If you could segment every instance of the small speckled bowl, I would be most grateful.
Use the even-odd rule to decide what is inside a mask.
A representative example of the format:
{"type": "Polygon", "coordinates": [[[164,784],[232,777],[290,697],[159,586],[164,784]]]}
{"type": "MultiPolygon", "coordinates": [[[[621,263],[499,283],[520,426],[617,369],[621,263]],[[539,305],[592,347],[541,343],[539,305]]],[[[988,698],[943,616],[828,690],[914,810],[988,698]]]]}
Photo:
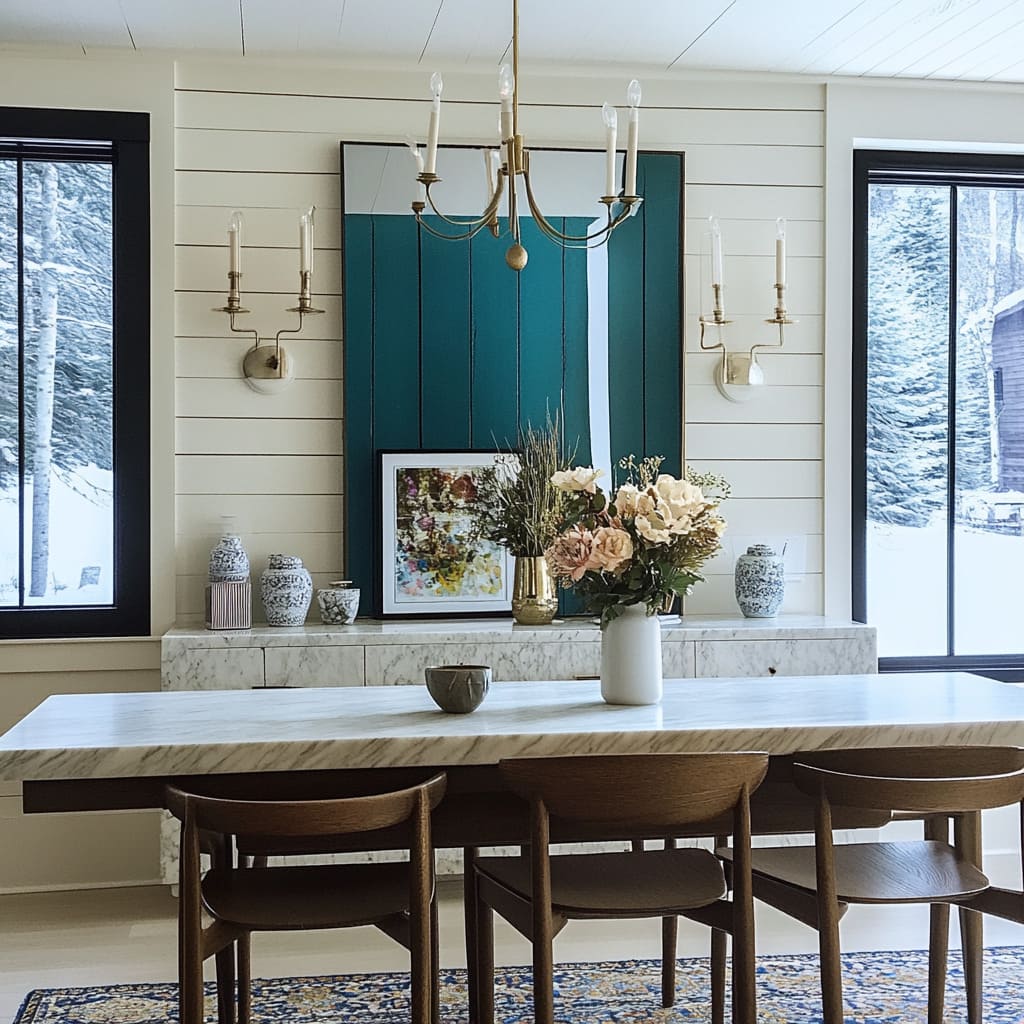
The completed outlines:
{"type": "Polygon", "coordinates": [[[490,666],[476,665],[429,666],[424,670],[427,689],[435,702],[446,713],[464,714],[472,712],[481,704],[489,689],[492,672],[490,666]]]}

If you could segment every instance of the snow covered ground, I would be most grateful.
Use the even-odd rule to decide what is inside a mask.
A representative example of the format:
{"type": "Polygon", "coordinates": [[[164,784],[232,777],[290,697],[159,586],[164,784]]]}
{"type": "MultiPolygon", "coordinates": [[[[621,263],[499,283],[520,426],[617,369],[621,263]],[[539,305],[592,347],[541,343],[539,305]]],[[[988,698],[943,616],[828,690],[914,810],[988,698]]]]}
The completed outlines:
{"type": "MultiPolygon", "coordinates": [[[[27,595],[31,561],[31,485],[26,486],[26,546],[25,569],[27,605],[106,605],[113,601],[113,537],[112,472],[90,465],[70,473],[62,471],[53,475],[51,484],[50,551],[47,594],[43,597],[31,598],[27,595]],[[96,577],[98,582],[81,585],[84,569],[87,577],[96,577]]],[[[17,491],[15,487],[0,493],[0,605],[16,605],[18,600],[18,544],[17,491]]]]}
{"type": "MultiPolygon", "coordinates": [[[[946,526],[939,521],[920,528],[869,523],[867,532],[868,592],[868,621],[878,627],[879,656],[946,655],[946,526]]],[[[1022,582],[1024,578],[1024,537],[995,533],[958,526],[956,530],[955,654],[1016,654],[1024,652],[1024,609],[1022,605],[1022,582]]]]}

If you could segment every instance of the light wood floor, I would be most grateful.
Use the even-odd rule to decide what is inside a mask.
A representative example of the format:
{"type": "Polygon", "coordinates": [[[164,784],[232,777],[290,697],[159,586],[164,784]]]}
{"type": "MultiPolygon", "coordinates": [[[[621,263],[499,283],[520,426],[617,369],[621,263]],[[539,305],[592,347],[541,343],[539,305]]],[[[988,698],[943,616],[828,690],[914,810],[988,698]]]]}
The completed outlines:
{"type": "MultiPolygon", "coordinates": [[[[176,904],[167,888],[152,887],[0,896],[0,1022],[10,1021],[27,992],[33,988],[173,980],[176,973],[176,904]]],[[[374,929],[254,936],[254,975],[262,977],[407,969],[406,952],[374,929]]],[[[660,956],[660,929],[656,922],[571,922],[556,941],[556,956],[563,962],[608,960],[660,956]]],[[[844,949],[920,949],[927,945],[927,910],[916,908],[851,908],[842,925],[844,949]]],[[[814,932],[764,907],[758,907],[757,945],[761,953],[813,952],[817,946],[814,932]]],[[[440,908],[442,966],[465,966],[460,886],[446,881],[442,886],[440,908]]],[[[496,930],[496,963],[529,963],[527,942],[499,921],[496,930]]],[[[679,956],[707,956],[708,934],[702,927],[680,921],[679,956]]],[[[995,920],[986,922],[986,943],[994,945],[1024,943],[1024,928],[995,920]]]]}

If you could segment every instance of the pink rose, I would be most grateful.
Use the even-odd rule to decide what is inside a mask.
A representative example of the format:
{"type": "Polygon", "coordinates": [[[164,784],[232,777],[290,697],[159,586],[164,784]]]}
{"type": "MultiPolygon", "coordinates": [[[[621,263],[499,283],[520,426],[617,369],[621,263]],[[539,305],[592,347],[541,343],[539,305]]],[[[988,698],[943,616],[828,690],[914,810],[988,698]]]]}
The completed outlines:
{"type": "Polygon", "coordinates": [[[600,528],[594,532],[593,544],[586,568],[598,571],[618,572],[633,556],[633,544],[630,535],[624,530],[611,526],[600,528]]]}

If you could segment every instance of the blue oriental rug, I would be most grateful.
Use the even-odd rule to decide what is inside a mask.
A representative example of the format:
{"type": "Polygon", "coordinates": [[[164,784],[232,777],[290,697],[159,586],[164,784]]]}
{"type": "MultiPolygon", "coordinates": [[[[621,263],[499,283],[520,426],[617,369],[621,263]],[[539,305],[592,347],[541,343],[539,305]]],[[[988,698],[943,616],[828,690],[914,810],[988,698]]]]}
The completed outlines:
{"type": "MultiPolygon", "coordinates": [[[[660,1007],[660,963],[650,960],[556,966],[555,1018],[563,1024],[709,1022],[707,959],[679,960],[676,1007],[666,1010],[660,1007]]],[[[407,974],[361,974],[254,981],[253,1020],[256,1024],[402,1024],[409,1020],[407,974]]],[[[13,1024],[174,1024],[177,1018],[176,985],[166,983],[35,990],[28,995],[13,1024]]],[[[869,1024],[926,1022],[927,956],[922,952],[851,953],[843,956],[846,1020],[869,1024]]],[[[817,958],[809,955],[759,957],[758,962],[758,1018],[766,1024],[810,1024],[821,1020],[817,958]]],[[[1024,1019],[1024,947],[997,947],[986,950],[984,1019],[987,1024],[1020,1024],[1024,1019]]],[[[514,967],[496,971],[495,1024],[529,1024],[532,1020],[531,969],[514,967]]],[[[441,1017],[444,1024],[465,1024],[467,1018],[465,971],[442,971],[441,1017]]],[[[945,1020],[966,1020],[962,975],[958,957],[950,956],[945,1020]]],[[[212,989],[207,990],[206,1021],[215,1024],[216,1018],[212,989]]]]}

